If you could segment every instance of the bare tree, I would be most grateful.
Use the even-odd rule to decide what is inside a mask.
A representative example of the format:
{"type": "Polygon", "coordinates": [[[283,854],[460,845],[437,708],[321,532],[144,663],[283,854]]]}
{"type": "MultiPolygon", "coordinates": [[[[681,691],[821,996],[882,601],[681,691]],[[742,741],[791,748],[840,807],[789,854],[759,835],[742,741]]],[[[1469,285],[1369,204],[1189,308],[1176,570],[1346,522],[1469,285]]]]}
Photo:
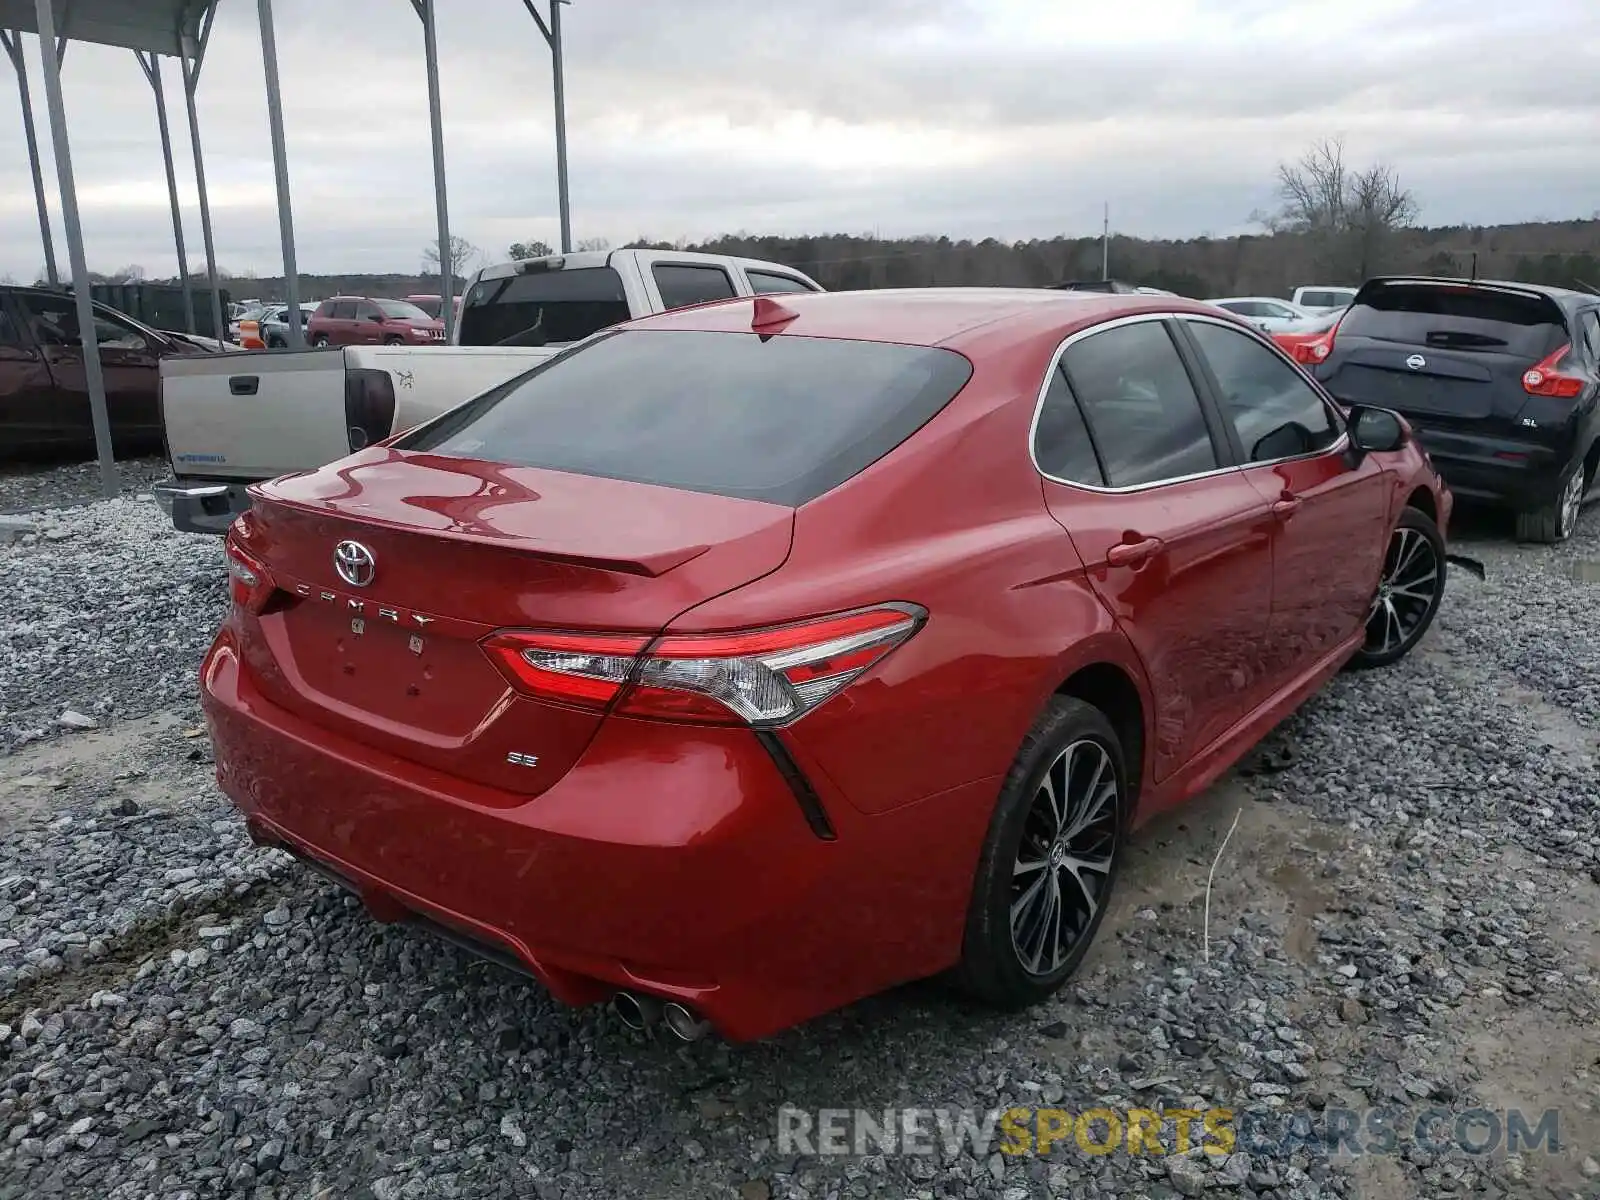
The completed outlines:
{"type": "Polygon", "coordinates": [[[1401,186],[1397,172],[1380,162],[1358,171],[1347,164],[1342,138],[1326,138],[1313,145],[1297,162],[1278,165],[1278,211],[1252,216],[1274,233],[1301,234],[1308,240],[1320,268],[1343,280],[1361,282],[1380,268],[1393,232],[1414,222],[1419,208],[1412,193],[1401,186]]]}
{"type": "MultiPolygon", "coordinates": [[[[473,265],[481,256],[481,251],[466,239],[452,234],[450,239],[448,268],[451,278],[451,288],[457,279],[463,279],[470,271],[473,265]]],[[[438,239],[434,239],[423,250],[423,274],[441,274],[441,258],[438,239]]]]}
{"type": "Polygon", "coordinates": [[[526,243],[522,242],[513,243],[510,247],[508,253],[513,260],[522,260],[548,257],[554,252],[547,242],[535,240],[526,243]]]}
{"type": "Polygon", "coordinates": [[[120,268],[108,277],[108,281],[114,283],[134,283],[143,281],[148,277],[145,268],[138,264],[129,264],[120,268]]]}
{"type": "Polygon", "coordinates": [[[601,237],[595,237],[580,240],[575,248],[579,251],[608,251],[611,245],[608,239],[601,237]]]}

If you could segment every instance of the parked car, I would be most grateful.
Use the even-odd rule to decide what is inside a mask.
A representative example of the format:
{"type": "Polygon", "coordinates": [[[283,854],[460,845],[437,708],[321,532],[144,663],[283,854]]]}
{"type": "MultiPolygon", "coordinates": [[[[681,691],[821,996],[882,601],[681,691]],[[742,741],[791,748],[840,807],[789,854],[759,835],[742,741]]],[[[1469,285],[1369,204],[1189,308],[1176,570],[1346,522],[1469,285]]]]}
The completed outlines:
{"type": "Polygon", "coordinates": [[[307,330],[312,346],[321,348],[357,345],[443,345],[445,338],[444,324],[406,301],[379,298],[339,296],[322,302],[309,322],[307,330]]]}
{"type": "MultiPolygon", "coordinates": [[[[266,310],[260,319],[260,336],[266,349],[285,349],[289,347],[288,314],[290,310],[288,305],[275,305],[266,310]]],[[[303,335],[307,329],[309,321],[319,307],[319,302],[309,301],[298,305],[299,322],[303,335]]]]}
{"type": "Polygon", "coordinates": [[[630,1024],[660,1014],[677,1036],[759,1037],[903,981],[950,972],[979,998],[1008,1008],[1045,1000],[1075,971],[1109,907],[1131,828],[1200,792],[1343,666],[1391,664],[1419,642],[1441,602],[1450,497],[1396,414],[1360,406],[1346,413],[1254,329],[1196,302],[1141,296],[1067,296],[1044,289],[935,289],[747,298],[647,318],[607,332],[382,446],[262,485],[225,542],[233,605],[201,667],[202,698],[220,780],[257,842],[287,849],[353,890],[381,920],[415,920],[522,967],[568,1004],[613,998],[630,1024]]]}
{"type": "MultiPolygon", "coordinates": [[[[412,304],[431,317],[442,320],[444,312],[443,298],[438,295],[412,295],[405,298],[407,302],[412,304]]],[[[453,299],[455,314],[459,319],[462,297],[458,296],[453,299]]]]}
{"type": "Polygon", "coordinates": [[[1319,285],[1296,287],[1292,297],[1294,305],[1309,312],[1323,314],[1341,311],[1351,303],[1359,289],[1354,287],[1319,285]]]}
{"type": "Polygon", "coordinates": [[[437,348],[352,346],[339,355],[322,352],[313,361],[283,352],[255,357],[246,373],[236,364],[169,364],[162,385],[173,478],[156,485],[155,496],[181,531],[221,534],[249,504],[248,483],[319,466],[414,425],[521,374],[564,348],[623,320],[720,297],[819,291],[816,281],[781,264],[725,256],[669,251],[620,250],[555,256],[485,268],[469,280],[454,346],[437,348]],[[239,396],[258,396],[256,404],[240,404],[239,396]]]}
{"type": "Polygon", "coordinates": [[[256,336],[260,318],[268,306],[264,303],[258,301],[238,306],[236,312],[229,318],[228,338],[235,343],[242,343],[246,336],[256,336]],[[249,328],[245,329],[248,322],[249,328]]]}
{"type": "Polygon", "coordinates": [[[1600,463],[1600,296],[1531,284],[1450,278],[1388,277],[1368,281],[1334,328],[1302,351],[1325,386],[1342,401],[1386,405],[1404,414],[1452,489],[1461,496],[1515,511],[1518,538],[1553,543],[1570,537],[1600,463]]]}
{"type": "Polygon", "coordinates": [[[1210,304],[1244,318],[1268,334],[1303,329],[1316,322],[1318,314],[1314,314],[1282,300],[1270,297],[1228,297],[1206,301],[1210,304]]]}
{"type": "MultiPolygon", "coordinates": [[[[75,454],[94,455],[96,448],[76,302],[70,294],[40,288],[0,286],[0,460],[75,454]]],[[[158,359],[171,355],[212,357],[216,343],[210,339],[154,330],[98,302],[93,307],[96,339],[102,366],[113,447],[118,456],[157,453],[163,447],[158,398],[158,359]]]]}

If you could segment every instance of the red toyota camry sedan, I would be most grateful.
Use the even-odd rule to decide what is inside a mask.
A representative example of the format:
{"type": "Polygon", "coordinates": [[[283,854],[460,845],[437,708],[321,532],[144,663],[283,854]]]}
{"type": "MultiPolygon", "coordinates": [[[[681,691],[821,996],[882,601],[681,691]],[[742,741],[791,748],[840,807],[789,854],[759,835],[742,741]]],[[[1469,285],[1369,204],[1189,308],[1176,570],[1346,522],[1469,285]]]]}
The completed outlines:
{"type": "Polygon", "coordinates": [[[533,975],[568,1004],[613,1000],[631,1025],[662,1017],[678,1036],[761,1037],[902,981],[948,973],[979,998],[1011,1008],[1046,998],[1074,972],[1104,917],[1131,828],[1202,790],[1341,667],[1393,663],[1421,639],[1442,600],[1450,496],[1400,417],[1379,408],[1342,409],[1266,338],[1214,308],[1169,297],[947,288],[742,298],[651,317],[606,331],[416,429],[331,465],[262,485],[226,540],[233,603],[200,679],[220,780],[259,842],[287,849],[357,893],[377,919],[414,921],[533,975]]]}

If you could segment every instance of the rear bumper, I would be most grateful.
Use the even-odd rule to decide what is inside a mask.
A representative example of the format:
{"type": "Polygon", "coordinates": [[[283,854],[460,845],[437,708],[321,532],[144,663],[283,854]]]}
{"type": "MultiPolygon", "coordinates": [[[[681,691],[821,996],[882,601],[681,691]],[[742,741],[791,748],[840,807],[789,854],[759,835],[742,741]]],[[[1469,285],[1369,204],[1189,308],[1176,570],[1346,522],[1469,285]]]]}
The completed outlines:
{"type": "Polygon", "coordinates": [[[251,506],[247,483],[237,482],[185,480],[175,478],[155,485],[152,490],[157,503],[172,520],[176,529],[184,532],[224,535],[234,520],[251,506]]]}
{"type": "Polygon", "coordinates": [[[215,748],[218,780],[261,843],[281,845],[335,873],[383,922],[420,918],[524,967],[565,1004],[588,1004],[624,988],[680,1000],[698,1010],[725,1036],[739,1041],[767,1035],[894,984],[944,970],[959,957],[967,897],[998,780],[969,785],[880,816],[864,817],[820,788],[838,837],[817,838],[773,759],[748,730],[683,728],[608,718],[571,771],[537,798],[488,791],[340,737],[268,701],[254,686],[226,626],[202,667],[201,698],[215,748]]]}
{"type": "Polygon", "coordinates": [[[1458,498],[1506,507],[1519,511],[1534,510],[1556,502],[1571,457],[1537,444],[1485,439],[1475,445],[1460,437],[1451,437],[1446,445],[1436,447],[1426,435],[1419,436],[1440,476],[1458,498]]]}

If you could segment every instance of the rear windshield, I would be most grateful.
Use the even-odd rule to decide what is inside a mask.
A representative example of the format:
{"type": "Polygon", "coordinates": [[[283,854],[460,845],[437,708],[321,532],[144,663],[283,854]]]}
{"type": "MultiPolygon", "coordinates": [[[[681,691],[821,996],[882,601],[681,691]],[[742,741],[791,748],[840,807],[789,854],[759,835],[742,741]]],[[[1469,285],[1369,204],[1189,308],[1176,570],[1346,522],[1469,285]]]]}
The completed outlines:
{"type": "Polygon", "coordinates": [[[440,299],[436,297],[423,297],[410,301],[429,318],[438,318],[442,311],[442,304],[440,299]]]}
{"type": "Polygon", "coordinates": [[[1463,284],[1405,284],[1388,285],[1364,290],[1339,327],[1341,337],[1348,335],[1440,348],[1487,351],[1538,360],[1545,357],[1568,339],[1561,309],[1548,296],[1463,284]]]}
{"type": "Polygon", "coordinates": [[[1307,291],[1302,294],[1298,303],[1303,306],[1314,307],[1335,307],[1347,305],[1352,298],[1352,293],[1327,291],[1307,291]]]}
{"type": "Polygon", "coordinates": [[[564,270],[549,270],[479,281],[466,296],[460,318],[460,342],[464,345],[514,345],[535,346],[576,342],[614,324],[628,320],[631,315],[620,275],[610,266],[564,270]]]}
{"type": "Polygon", "coordinates": [[[967,359],[949,350],[862,341],[715,332],[631,330],[613,333],[570,350],[395,442],[396,448],[592,475],[798,507],[844,482],[893,449],[945,406],[965,385],[972,371],[967,359]]]}

